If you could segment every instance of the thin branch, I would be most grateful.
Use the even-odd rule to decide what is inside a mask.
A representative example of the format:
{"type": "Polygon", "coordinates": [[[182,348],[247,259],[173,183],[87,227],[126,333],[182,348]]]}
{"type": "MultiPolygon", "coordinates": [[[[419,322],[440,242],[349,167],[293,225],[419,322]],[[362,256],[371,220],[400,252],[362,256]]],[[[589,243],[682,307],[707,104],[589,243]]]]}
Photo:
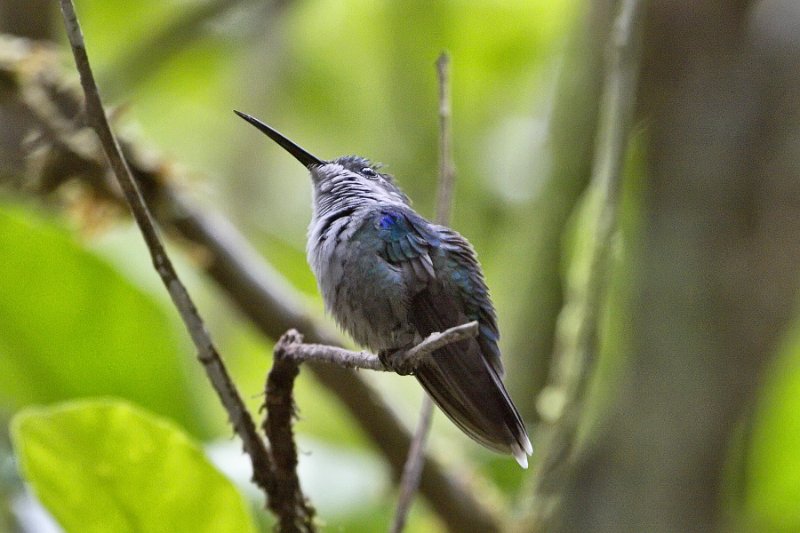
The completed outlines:
{"type": "Polygon", "coordinates": [[[436,223],[448,226],[450,217],[455,179],[455,167],[453,161],[451,124],[451,115],[450,62],[450,58],[448,52],[442,52],[436,62],[437,75],[439,88],[439,176],[437,192],[436,223]]]}
{"type": "MultiPolygon", "coordinates": [[[[347,368],[356,368],[365,370],[393,372],[397,370],[384,365],[377,356],[366,352],[355,352],[334,346],[318,344],[289,343],[283,350],[283,356],[297,363],[308,362],[321,362],[347,368]]],[[[479,330],[477,321],[472,321],[449,329],[442,332],[434,332],[421,342],[405,352],[401,353],[396,356],[398,360],[402,360],[404,367],[412,371],[428,358],[432,356],[433,352],[449,344],[475,337],[479,330]]]]}
{"type": "Polygon", "coordinates": [[[535,506],[531,530],[547,531],[578,449],[577,436],[581,410],[584,405],[590,379],[595,369],[599,326],[608,279],[612,241],[616,227],[622,170],[632,124],[639,68],[641,41],[640,30],[644,10],[639,0],[622,0],[610,37],[607,60],[607,70],[600,110],[599,127],[591,187],[600,200],[600,210],[594,225],[595,233],[591,242],[589,275],[583,290],[573,295],[574,301],[569,303],[581,309],[582,317],[574,334],[574,340],[565,340],[562,345],[573,345],[573,350],[566,350],[554,371],[549,389],[563,397],[560,412],[550,418],[554,423],[547,435],[538,461],[534,491],[535,506]]]}
{"type": "Polygon", "coordinates": [[[254,424],[228,374],[223,362],[206,331],[202,320],[192,300],[178,276],[160,240],[153,220],[107,120],[91,68],[79,23],[71,0],[60,0],[66,30],[84,91],[87,117],[101,142],[105,153],[148,247],[154,266],[165,285],[198,351],[198,357],[227,412],[235,430],[242,440],[253,466],[253,480],[266,492],[273,482],[269,475],[271,464],[265,445],[257,433],[254,424]]]}
{"type": "Polygon", "coordinates": [[[298,462],[292,424],[295,414],[293,391],[295,379],[299,373],[298,363],[286,354],[290,346],[302,343],[302,336],[294,329],[284,334],[275,346],[273,364],[266,383],[266,404],[267,414],[264,424],[264,429],[269,441],[275,482],[268,501],[270,509],[278,516],[279,530],[283,533],[312,533],[316,531],[314,521],[315,511],[302,491],[296,470],[298,462]]]}
{"type": "Polygon", "coordinates": [[[425,448],[432,422],[434,404],[429,395],[425,392],[420,409],[420,414],[414,436],[411,442],[399,485],[400,491],[394,517],[389,530],[392,533],[400,533],[404,530],[414,496],[418,488],[424,460],[425,448]]]}
{"type": "MultiPolygon", "coordinates": [[[[455,179],[455,169],[453,163],[451,125],[451,95],[449,79],[450,58],[448,52],[442,52],[436,62],[436,66],[439,91],[439,175],[437,191],[437,199],[436,220],[438,224],[445,225],[449,223],[455,179]]],[[[409,449],[400,482],[400,492],[395,514],[390,529],[390,533],[399,533],[404,529],[414,496],[418,488],[424,462],[425,447],[432,423],[434,406],[433,402],[428,394],[424,393],[417,427],[409,449]]]]}
{"type": "Polygon", "coordinates": [[[479,329],[478,321],[472,321],[467,323],[452,327],[442,332],[434,332],[421,342],[407,351],[404,357],[410,362],[412,366],[417,366],[433,352],[450,344],[456,342],[477,336],[479,329]]]}
{"type": "Polygon", "coordinates": [[[285,356],[297,363],[310,362],[315,362],[329,364],[344,368],[377,371],[393,371],[384,365],[376,355],[368,352],[355,352],[336,346],[321,344],[293,344],[285,349],[285,356]]]}

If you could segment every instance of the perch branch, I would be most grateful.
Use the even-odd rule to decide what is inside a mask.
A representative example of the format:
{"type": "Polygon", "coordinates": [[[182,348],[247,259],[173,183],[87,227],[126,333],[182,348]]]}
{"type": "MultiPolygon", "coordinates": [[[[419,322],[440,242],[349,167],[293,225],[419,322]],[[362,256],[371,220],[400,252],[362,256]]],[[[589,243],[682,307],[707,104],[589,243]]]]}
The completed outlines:
{"type": "MultiPolygon", "coordinates": [[[[283,355],[298,364],[304,362],[321,362],[336,365],[342,367],[378,371],[394,371],[394,369],[385,366],[376,355],[365,352],[355,352],[334,346],[315,344],[290,343],[283,349],[283,355]]],[[[418,344],[401,354],[397,356],[412,371],[428,358],[432,356],[433,352],[449,344],[477,336],[478,330],[478,324],[475,320],[449,329],[442,332],[434,332],[418,344]]]]}
{"type": "Polygon", "coordinates": [[[294,382],[299,372],[298,362],[287,355],[291,346],[302,343],[302,337],[296,330],[291,330],[281,337],[274,350],[273,366],[268,375],[266,386],[266,406],[267,414],[264,424],[264,429],[270,444],[269,452],[272,458],[273,474],[275,481],[268,502],[270,508],[278,518],[279,530],[283,533],[313,533],[316,529],[314,522],[315,510],[302,492],[296,470],[298,462],[292,424],[295,414],[293,395],[294,382]]]}
{"type": "Polygon", "coordinates": [[[265,445],[257,433],[254,424],[228,374],[223,362],[205,329],[203,322],[192,300],[178,276],[157,233],[153,220],[107,120],[91,68],[79,23],[71,0],[60,0],[66,30],[84,91],[87,118],[100,140],[109,163],[112,168],[136,222],[141,231],[151,255],[154,266],[165,285],[198,351],[198,358],[203,365],[215,390],[228,413],[235,430],[242,440],[245,448],[252,461],[253,479],[266,493],[272,483],[268,475],[271,464],[265,445]]]}

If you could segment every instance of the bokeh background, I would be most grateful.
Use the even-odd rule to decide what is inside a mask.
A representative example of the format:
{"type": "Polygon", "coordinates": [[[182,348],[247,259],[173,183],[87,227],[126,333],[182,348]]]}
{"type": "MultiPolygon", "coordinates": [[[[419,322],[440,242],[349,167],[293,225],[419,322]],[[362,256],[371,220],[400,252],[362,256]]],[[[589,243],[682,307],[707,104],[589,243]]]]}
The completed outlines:
{"type": "MultiPolygon", "coordinates": [[[[589,269],[585,250],[593,234],[595,199],[584,192],[590,173],[606,37],[614,2],[548,1],[310,1],[78,0],[76,5],[103,98],[113,108],[117,131],[168,168],[176,186],[197,204],[226,216],[302,297],[307,311],[326,322],[314,280],[305,260],[305,236],[310,214],[310,181],[298,163],[231,113],[235,108],[263,119],[322,159],[355,153],[385,164],[424,216],[433,216],[437,167],[437,89],[434,62],[443,49],[452,56],[453,137],[457,179],[452,225],[476,247],[498,312],[509,388],[536,439],[543,391],[554,351],[567,350],[580,318],[565,302],[581,291],[589,269]]],[[[0,172],[0,415],[3,429],[20,409],[94,397],[121,399],[175,423],[206,451],[246,498],[257,529],[268,531],[271,518],[259,509],[263,497],[250,486],[248,466],[154,269],[138,232],[124,212],[97,205],[77,188],[66,185],[46,194],[26,182],[25,164],[15,167],[5,153],[0,172]]],[[[726,463],[723,509],[736,530],[800,532],[800,339],[794,326],[783,333],[746,419],[737,426],[730,448],[717,450],[726,463]]],[[[374,531],[386,528],[397,492],[388,466],[341,403],[304,371],[296,383],[301,481],[329,531],[374,531]]],[[[648,141],[646,120],[636,126],[626,162],[608,289],[603,308],[598,369],[587,403],[586,428],[602,416],[630,350],[634,321],[631,300],[636,294],[635,257],[643,229],[642,198],[647,181],[643,154],[648,141]]],[[[202,273],[203,252],[173,238],[169,247],[243,396],[255,414],[260,406],[274,340],[261,335],[202,273]]],[[[429,447],[432,454],[500,515],[524,515],[533,474],[469,441],[442,416],[437,414],[429,447]]],[[[65,77],[76,80],[55,1],[0,0],[0,30],[57,44],[65,77]]],[[[0,531],[41,531],[43,518],[22,482],[8,431],[0,434],[0,531]]],[[[410,430],[414,427],[422,394],[414,379],[363,373],[410,430]]],[[[408,531],[445,531],[445,527],[422,498],[413,507],[408,531]]],[[[7,90],[0,105],[15,97],[7,90]]]]}

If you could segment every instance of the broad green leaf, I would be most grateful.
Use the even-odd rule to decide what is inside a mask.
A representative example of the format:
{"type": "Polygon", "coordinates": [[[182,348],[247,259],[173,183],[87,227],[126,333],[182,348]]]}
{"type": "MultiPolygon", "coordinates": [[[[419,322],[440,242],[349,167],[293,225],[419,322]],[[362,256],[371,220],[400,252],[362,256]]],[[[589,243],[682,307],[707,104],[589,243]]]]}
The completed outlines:
{"type": "Polygon", "coordinates": [[[756,415],[747,458],[747,498],[745,512],[755,525],[753,531],[794,532],[800,530],[800,456],[797,451],[800,447],[800,368],[800,330],[795,329],[790,336],[784,352],[776,361],[767,377],[756,415]]]}
{"type": "Polygon", "coordinates": [[[191,431],[200,432],[199,418],[191,401],[185,370],[189,362],[179,342],[180,334],[175,318],[168,315],[153,297],[135,286],[105,261],[84,249],[69,232],[31,211],[0,204],[0,249],[3,253],[0,263],[0,404],[6,403],[12,409],[35,403],[41,404],[87,396],[110,395],[127,398],[149,409],[174,418],[191,431]]]}
{"type": "Polygon", "coordinates": [[[17,414],[11,423],[12,437],[23,475],[32,485],[39,499],[68,532],[92,533],[157,532],[249,532],[255,530],[245,502],[229,480],[211,465],[199,446],[180,429],[168,421],[126,402],[108,399],[69,402],[48,408],[28,408],[17,414]]]}

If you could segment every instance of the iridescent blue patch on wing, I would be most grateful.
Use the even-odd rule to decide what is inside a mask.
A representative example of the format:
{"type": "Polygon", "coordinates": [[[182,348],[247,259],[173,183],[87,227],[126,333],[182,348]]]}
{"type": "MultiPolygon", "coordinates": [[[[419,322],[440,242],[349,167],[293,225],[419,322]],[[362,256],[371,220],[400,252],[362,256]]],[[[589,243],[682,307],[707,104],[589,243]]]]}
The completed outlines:
{"type": "Polygon", "coordinates": [[[381,229],[390,229],[398,223],[399,219],[397,214],[389,212],[384,212],[380,220],[379,224],[381,229]]]}

